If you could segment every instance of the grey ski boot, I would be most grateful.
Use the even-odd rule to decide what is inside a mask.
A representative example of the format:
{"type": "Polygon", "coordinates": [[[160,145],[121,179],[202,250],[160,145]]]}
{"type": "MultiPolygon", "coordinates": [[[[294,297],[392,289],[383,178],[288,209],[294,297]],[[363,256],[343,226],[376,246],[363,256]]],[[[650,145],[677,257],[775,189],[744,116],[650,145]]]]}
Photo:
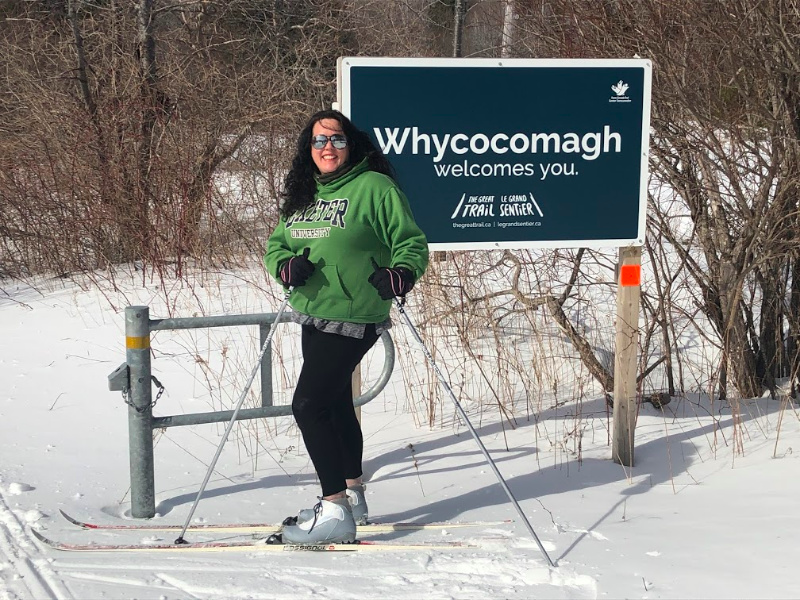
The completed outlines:
{"type": "Polygon", "coordinates": [[[314,517],[306,520],[298,520],[296,524],[284,525],[281,532],[283,542],[289,544],[351,543],[355,541],[356,535],[356,527],[347,497],[330,501],[321,499],[313,509],[314,517]]]}
{"type": "Polygon", "coordinates": [[[357,525],[366,525],[368,521],[368,506],[364,494],[366,485],[361,484],[349,486],[346,491],[347,498],[349,502],[354,520],[357,525]]]}

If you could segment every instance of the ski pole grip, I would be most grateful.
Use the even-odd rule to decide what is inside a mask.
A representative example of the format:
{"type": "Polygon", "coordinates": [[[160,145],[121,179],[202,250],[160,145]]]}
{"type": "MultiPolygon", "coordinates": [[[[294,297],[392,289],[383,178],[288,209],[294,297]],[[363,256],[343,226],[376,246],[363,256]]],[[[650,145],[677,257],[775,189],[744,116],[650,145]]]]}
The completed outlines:
{"type": "Polygon", "coordinates": [[[377,272],[380,268],[374,257],[370,257],[370,260],[373,266],[374,271],[377,272]]]}

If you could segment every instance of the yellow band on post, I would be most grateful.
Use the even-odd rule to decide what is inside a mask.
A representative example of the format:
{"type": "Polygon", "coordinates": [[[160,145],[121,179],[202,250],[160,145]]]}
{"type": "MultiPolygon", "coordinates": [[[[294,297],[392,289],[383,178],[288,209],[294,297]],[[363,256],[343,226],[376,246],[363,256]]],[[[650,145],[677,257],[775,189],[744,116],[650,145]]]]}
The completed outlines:
{"type": "Polygon", "coordinates": [[[126,337],[126,349],[135,349],[139,350],[146,349],[150,348],[150,340],[149,336],[144,337],[126,337]]]}

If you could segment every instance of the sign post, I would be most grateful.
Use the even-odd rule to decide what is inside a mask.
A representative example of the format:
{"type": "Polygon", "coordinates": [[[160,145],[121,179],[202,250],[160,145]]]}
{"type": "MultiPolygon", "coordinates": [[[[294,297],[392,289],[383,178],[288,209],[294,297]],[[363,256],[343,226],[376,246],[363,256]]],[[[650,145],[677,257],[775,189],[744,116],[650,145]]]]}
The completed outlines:
{"type": "Polygon", "coordinates": [[[640,301],[641,246],[620,248],[618,265],[616,305],[616,330],[614,376],[614,390],[612,456],[614,461],[625,466],[632,467],[634,463],[634,434],[638,408],[636,389],[636,382],[638,339],[638,325],[640,301]]]}

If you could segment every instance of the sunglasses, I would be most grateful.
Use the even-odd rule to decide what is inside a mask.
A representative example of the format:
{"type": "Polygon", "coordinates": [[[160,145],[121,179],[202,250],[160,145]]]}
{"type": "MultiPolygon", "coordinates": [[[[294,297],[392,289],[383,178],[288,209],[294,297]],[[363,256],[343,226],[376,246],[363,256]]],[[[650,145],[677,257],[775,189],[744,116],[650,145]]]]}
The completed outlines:
{"type": "Polygon", "coordinates": [[[314,149],[324,149],[329,140],[335,149],[343,149],[347,147],[348,143],[346,136],[342,134],[335,134],[329,137],[321,134],[312,137],[311,144],[314,149]]]}

